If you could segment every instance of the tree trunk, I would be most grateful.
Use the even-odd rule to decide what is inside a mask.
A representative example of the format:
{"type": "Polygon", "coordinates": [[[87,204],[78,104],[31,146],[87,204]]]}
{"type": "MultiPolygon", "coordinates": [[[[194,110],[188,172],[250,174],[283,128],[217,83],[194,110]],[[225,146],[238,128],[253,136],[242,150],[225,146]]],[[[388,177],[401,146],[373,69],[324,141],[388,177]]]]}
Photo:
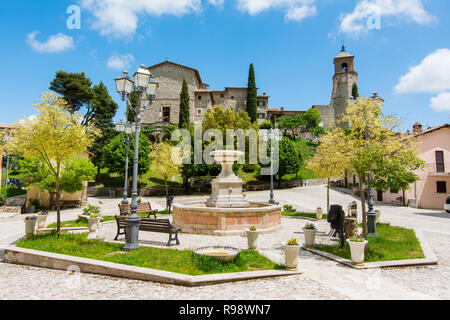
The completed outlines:
{"type": "Polygon", "coordinates": [[[330,207],[330,189],[331,179],[329,178],[327,178],[327,213],[329,213],[330,207]]]}
{"type": "Polygon", "coordinates": [[[166,196],[166,209],[164,210],[168,211],[168,194],[169,196],[168,183],[166,178],[165,182],[166,196]]]}
{"type": "Polygon", "coordinates": [[[367,215],[365,199],[365,193],[364,186],[365,178],[363,177],[359,177],[359,185],[361,197],[362,215],[363,236],[364,237],[367,241],[367,236],[368,232],[367,227],[367,215]]]}
{"type": "Polygon", "coordinates": [[[56,199],[57,217],[57,230],[58,238],[60,237],[61,227],[60,207],[61,190],[60,189],[60,170],[58,167],[57,171],[56,180],[56,199]]]}
{"type": "Polygon", "coordinates": [[[95,180],[96,183],[99,183],[100,181],[101,176],[100,178],[100,176],[101,170],[99,166],[97,166],[97,174],[95,180]]]}

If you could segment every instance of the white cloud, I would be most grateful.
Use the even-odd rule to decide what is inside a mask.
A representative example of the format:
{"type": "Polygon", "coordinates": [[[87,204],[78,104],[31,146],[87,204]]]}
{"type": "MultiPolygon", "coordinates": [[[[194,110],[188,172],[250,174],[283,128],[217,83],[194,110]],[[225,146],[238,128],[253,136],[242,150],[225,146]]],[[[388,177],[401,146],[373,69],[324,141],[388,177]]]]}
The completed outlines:
{"type": "Polygon", "coordinates": [[[344,14],[341,19],[340,31],[356,35],[368,32],[368,19],[374,16],[378,16],[380,19],[385,18],[403,18],[414,21],[416,23],[423,25],[431,23],[434,19],[424,8],[421,0],[360,0],[357,4],[353,12],[348,14],[344,14]]]}
{"type": "Polygon", "coordinates": [[[317,9],[315,5],[314,6],[316,0],[237,0],[238,8],[240,11],[247,12],[251,15],[256,15],[266,10],[271,9],[277,9],[282,10],[286,12],[285,19],[288,20],[300,21],[309,16],[313,16],[317,13],[317,9]]]}
{"type": "Polygon", "coordinates": [[[436,93],[450,90],[450,49],[445,48],[443,49],[439,49],[425,57],[419,65],[411,67],[408,73],[400,78],[399,82],[394,89],[396,93],[416,93],[420,92],[429,93],[436,93]]]}
{"type": "Polygon", "coordinates": [[[122,71],[130,68],[130,64],[134,61],[134,56],[130,54],[125,54],[123,55],[114,55],[109,58],[107,62],[107,66],[111,69],[118,70],[122,71]]]}
{"type": "Polygon", "coordinates": [[[436,97],[431,98],[431,101],[430,106],[433,110],[438,111],[449,111],[450,113],[450,92],[444,92],[442,93],[441,93],[436,97]]]}
{"type": "Polygon", "coordinates": [[[209,3],[220,8],[223,8],[225,0],[208,0],[209,3]]]}
{"type": "Polygon", "coordinates": [[[58,33],[57,35],[50,36],[46,42],[41,42],[35,39],[39,32],[40,31],[35,31],[27,35],[27,43],[35,50],[39,52],[54,53],[61,52],[70,49],[74,48],[74,43],[73,38],[62,33],[58,33]]]}
{"type": "Polygon", "coordinates": [[[139,17],[146,15],[151,15],[158,16],[166,14],[178,16],[201,11],[201,0],[135,0],[131,1],[127,0],[79,0],[82,7],[94,14],[95,20],[92,25],[94,29],[100,31],[100,35],[106,35],[118,38],[132,35],[136,32],[138,25],[139,17]]]}

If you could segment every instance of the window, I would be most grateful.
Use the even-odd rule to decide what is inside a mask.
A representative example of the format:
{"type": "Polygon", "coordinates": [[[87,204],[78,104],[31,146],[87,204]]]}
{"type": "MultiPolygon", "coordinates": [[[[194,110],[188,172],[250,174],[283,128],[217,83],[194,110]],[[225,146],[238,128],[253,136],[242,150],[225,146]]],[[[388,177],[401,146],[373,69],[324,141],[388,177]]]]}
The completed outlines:
{"type": "Polygon", "coordinates": [[[201,100],[202,98],[203,97],[199,95],[198,98],[198,100],[201,100]]]}
{"type": "Polygon", "coordinates": [[[162,118],[163,122],[170,122],[170,107],[163,107],[163,113],[162,118]]]}
{"type": "Polygon", "coordinates": [[[391,188],[390,193],[394,194],[398,194],[398,190],[394,189],[392,189],[391,188]]]}
{"type": "Polygon", "coordinates": [[[437,151],[435,152],[436,164],[436,173],[443,173],[445,172],[444,157],[444,152],[442,151],[437,151]]]}
{"type": "Polygon", "coordinates": [[[231,99],[234,99],[234,96],[231,96],[231,99]]]}
{"type": "Polygon", "coordinates": [[[447,193],[446,182],[447,181],[438,181],[436,182],[437,186],[437,193],[445,193],[445,194],[447,193]]]}
{"type": "Polygon", "coordinates": [[[265,119],[265,114],[263,113],[259,113],[258,116],[259,119],[265,119]]]}
{"type": "Polygon", "coordinates": [[[265,101],[258,101],[258,106],[260,107],[264,107],[265,105],[265,101]]]}
{"type": "Polygon", "coordinates": [[[348,71],[348,67],[347,63],[343,63],[341,69],[342,72],[347,72],[348,71]]]}
{"type": "Polygon", "coordinates": [[[220,97],[223,98],[224,98],[224,94],[221,94],[220,97]]]}
{"type": "Polygon", "coordinates": [[[197,109],[197,115],[202,115],[203,114],[203,110],[201,109],[197,109]]]}

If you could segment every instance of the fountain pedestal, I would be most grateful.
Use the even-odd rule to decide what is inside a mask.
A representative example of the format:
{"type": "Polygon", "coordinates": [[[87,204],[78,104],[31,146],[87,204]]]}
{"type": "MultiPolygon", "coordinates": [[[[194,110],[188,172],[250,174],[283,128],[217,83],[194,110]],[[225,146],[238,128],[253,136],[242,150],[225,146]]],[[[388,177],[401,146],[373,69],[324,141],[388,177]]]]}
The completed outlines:
{"type": "Polygon", "coordinates": [[[244,154],[238,151],[224,150],[222,151],[216,151],[211,153],[215,160],[220,163],[222,167],[222,171],[218,177],[211,182],[212,189],[212,193],[210,197],[206,202],[207,207],[224,208],[246,208],[250,207],[250,202],[246,200],[242,192],[243,181],[235,175],[232,169],[233,164],[244,154]]]}

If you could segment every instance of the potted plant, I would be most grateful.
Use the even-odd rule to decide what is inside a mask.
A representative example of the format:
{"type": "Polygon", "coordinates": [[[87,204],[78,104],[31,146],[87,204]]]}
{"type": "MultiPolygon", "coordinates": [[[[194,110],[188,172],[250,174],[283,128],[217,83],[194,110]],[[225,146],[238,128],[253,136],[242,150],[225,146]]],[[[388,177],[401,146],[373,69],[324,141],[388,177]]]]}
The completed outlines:
{"type": "Polygon", "coordinates": [[[287,269],[293,270],[297,269],[298,265],[299,257],[299,252],[301,245],[300,245],[298,240],[294,238],[290,239],[290,240],[283,242],[283,248],[285,252],[285,264],[287,269]]]}
{"type": "Polygon", "coordinates": [[[90,232],[95,232],[99,227],[100,219],[100,215],[97,213],[92,213],[88,219],[89,229],[90,232]]]}
{"type": "Polygon", "coordinates": [[[292,205],[284,205],[283,207],[284,211],[289,212],[294,212],[293,207],[292,205]]]}
{"type": "Polygon", "coordinates": [[[46,211],[39,211],[37,215],[37,227],[38,229],[42,229],[46,227],[46,221],[48,216],[48,212],[46,211]]]}
{"type": "Polygon", "coordinates": [[[88,206],[84,208],[81,215],[77,215],[80,220],[87,220],[90,218],[91,214],[99,214],[100,216],[100,207],[91,205],[92,204],[88,204],[88,206]]]}
{"type": "Polygon", "coordinates": [[[303,229],[305,237],[305,247],[309,248],[314,247],[315,241],[315,237],[317,230],[315,226],[311,223],[307,223],[303,229]]]}
{"type": "Polygon", "coordinates": [[[259,232],[256,228],[256,227],[253,226],[248,229],[245,230],[247,235],[248,244],[248,248],[251,249],[256,249],[257,247],[259,232]]]}
{"type": "Polygon", "coordinates": [[[367,246],[368,241],[363,238],[363,237],[359,235],[356,235],[346,240],[348,243],[350,247],[352,261],[357,264],[360,264],[364,262],[365,250],[366,244],[367,246]]]}
{"type": "Polygon", "coordinates": [[[24,217],[26,218],[24,219],[25,225],[25,233],[27,237],[28,237],[34,234],[36,226],[37,218],[36,214],[31,216],[24,217]]]}
{"type": "Polygon", "coordinates": [[[142,203],[142,199],[140,198],[138,198],[137,201],[138,204],[142,203]]]}
{"type": "Polygon", "coordinates": [[[321,220],[322,219],[323,211],[321,207],[318,207],[316,210],[316,216],[317,220],[321,220]]]}

